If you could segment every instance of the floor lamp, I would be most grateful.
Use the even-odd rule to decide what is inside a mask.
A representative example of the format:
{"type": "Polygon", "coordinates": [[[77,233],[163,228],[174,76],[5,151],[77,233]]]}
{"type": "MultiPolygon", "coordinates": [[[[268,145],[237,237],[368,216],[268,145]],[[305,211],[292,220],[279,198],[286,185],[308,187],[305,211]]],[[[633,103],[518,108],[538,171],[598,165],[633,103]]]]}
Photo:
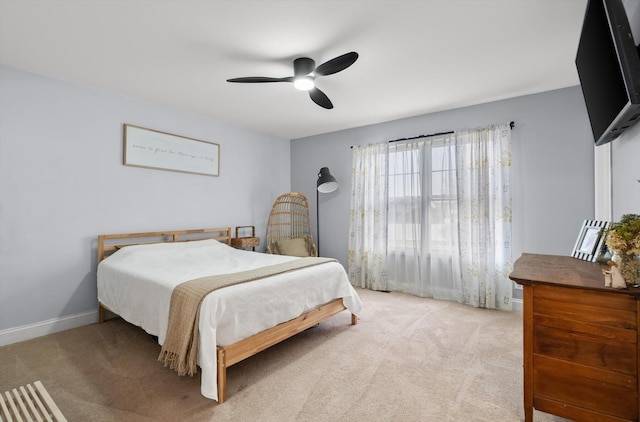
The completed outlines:
{"type": "Polygon", "coordinates": [[[323,167],[318,174],[316,194],[316,210],[317,226],[316,224],[317,232],[317,242],[318,256],[320,256],[320,239],[319,216],[319,193],[329,193],[333,192],[338,189],[338,184],[336,180],[330,173],[328,167],[323,167]]]}

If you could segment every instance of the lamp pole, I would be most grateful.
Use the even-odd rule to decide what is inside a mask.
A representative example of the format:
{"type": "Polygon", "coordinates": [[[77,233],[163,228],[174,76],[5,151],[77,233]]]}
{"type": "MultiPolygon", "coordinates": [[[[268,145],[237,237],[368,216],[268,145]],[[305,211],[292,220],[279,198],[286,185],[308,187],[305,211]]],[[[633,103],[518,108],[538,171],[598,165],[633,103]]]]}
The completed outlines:
{"type": "Polygon", "coordinates": [[[320,237],[319,216],[319,189],[316,189],[316,216],[317,222],[316,226],[317,234],[317,251],[319,257],[320,255],[320,237]]]}
{"type": "Polygon", "coordinates": [[[316,202],[317,232],[317,239],[318,241],[317,246],[318,252],[318,256],[320,256],[320,239],[319,216],[319,193],[330,193],[338,189],[338,184],[336,180],[330,173],[328,167],[323,167],[318,174],[316,193],[316,202]]]}

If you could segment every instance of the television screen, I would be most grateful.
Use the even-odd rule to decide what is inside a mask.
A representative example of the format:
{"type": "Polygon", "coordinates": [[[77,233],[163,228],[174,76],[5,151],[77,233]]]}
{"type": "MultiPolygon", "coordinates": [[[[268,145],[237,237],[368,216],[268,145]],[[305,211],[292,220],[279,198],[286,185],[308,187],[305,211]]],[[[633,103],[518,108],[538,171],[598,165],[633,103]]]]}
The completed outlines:
{"type": "Polygon", "coordinates": [[[588,3],[576,57],[576,65],[596,145],[605,144],[615,139],[640,118],[640,59],[637,48],[634,42],[627,16],[621,0],[590,0],[588,3]]]}

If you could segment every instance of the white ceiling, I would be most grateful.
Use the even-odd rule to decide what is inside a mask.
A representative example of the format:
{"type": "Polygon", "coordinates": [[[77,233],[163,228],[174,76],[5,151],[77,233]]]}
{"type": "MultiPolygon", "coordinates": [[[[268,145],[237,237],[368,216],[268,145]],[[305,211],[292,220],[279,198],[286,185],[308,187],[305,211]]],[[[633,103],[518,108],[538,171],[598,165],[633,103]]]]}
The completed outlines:
{"type": "Polygon", "coordinates": [[[587,0],[339,0],[256,1],[189,0],[0,0],[0,63],[57,78],[211,117],[219,121],[248,127],[286,140],[545,91],[579,84],[574,59],[587,0]],[[361,54],[356,64],[340,73],[319,78],[316,85],[330,97],[335,109],[325,111],[288,83],[260,84],[230,84],[225,79],[246,76],[292,76],[292,60],[301,56],[312,57],[318,64],[352,50],[361,54]]]}

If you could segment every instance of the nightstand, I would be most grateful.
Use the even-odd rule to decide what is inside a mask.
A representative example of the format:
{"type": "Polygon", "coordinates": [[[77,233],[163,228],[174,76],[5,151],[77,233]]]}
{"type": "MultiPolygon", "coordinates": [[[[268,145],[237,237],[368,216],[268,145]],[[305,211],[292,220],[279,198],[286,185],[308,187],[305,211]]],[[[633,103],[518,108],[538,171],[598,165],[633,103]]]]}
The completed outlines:
{"type": "MultiPolygon", "coordinates": [[[[260,238],[255,236],[255,226],[237,226],[235,238],[231,238],[231,246],[238,249],[251,248],[255,252],[255,247],[260,244],[260,238]],[[251,228],[251,236],[241,237],[240,232],[241,229],[248,229],[251,228]]],[[[243,230],[246,232],[247,230],[243,230]]]]}

